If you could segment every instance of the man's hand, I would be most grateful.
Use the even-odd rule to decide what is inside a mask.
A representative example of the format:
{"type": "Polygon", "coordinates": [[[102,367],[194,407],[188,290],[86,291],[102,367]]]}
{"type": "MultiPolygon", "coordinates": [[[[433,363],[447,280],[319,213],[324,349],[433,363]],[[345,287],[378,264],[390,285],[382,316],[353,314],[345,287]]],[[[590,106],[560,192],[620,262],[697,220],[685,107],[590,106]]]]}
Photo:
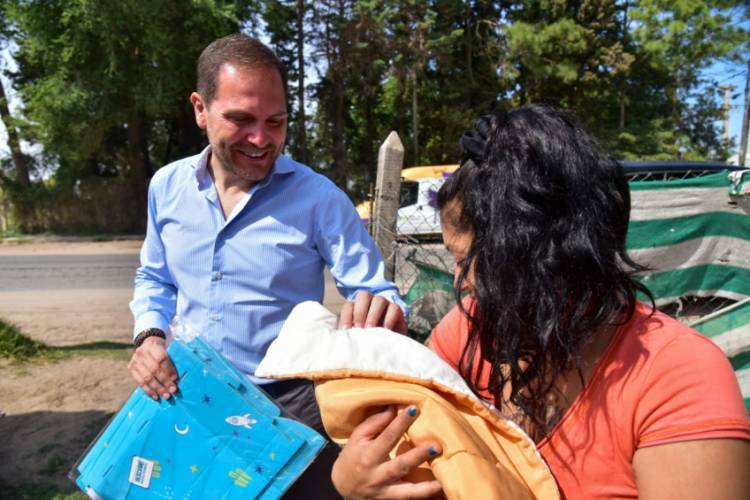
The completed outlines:
{"type": "Polygon", "coordinates": [[[146,393],[155,400],[162,398],[167,399],[176,392],[177,373],[166,351],[165,340],[159,337],[149,337],[144,340],[140,347],[136,349],[131,360],[128,365],[128,369],[131,375],[142,389],[146,393]]]}
{"type": "Polygon", "coordinates": [[[332,480],[339,493],[350,499],[411,498],[431,498],[439,494],[442,490],[440,483],[436,480],[413,483],[402,479],[415,467],[439,454],[440,450],[437,444],[426,444],[418,446],[392,459],[389,458],[389,451],[394,448],[418,414],[417,407],[411,406],[397,415],[395,409],[391,407],[368,418],[355,428],[332,469],[332,480]]]}
{"type": "Polygon", "coordinates": [[[346,302],[343,306],[339,317],[338,328],[343,329],[355,327],[376,327],[381,326],[402,334],[406,334],[407,327],[403,312],[399,306],[389,301],[385,297],[375,296],[369,292],[359,291],[354,302],[346,302]]]}

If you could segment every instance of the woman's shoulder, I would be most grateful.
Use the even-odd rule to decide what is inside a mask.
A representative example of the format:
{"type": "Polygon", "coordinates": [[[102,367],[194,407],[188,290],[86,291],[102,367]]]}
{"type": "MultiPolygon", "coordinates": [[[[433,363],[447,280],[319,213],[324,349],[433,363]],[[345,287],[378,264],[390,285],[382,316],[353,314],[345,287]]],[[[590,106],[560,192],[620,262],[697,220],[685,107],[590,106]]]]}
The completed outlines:
{"type": "Polygon", "coordinates": [[[606,371],[614,384],[618,379],[622,383],[621,392],[629,400],[638,444],[642,446],[683,439],[723,429],[741,429],[741,433],[747,437],[748,427],[747,415],[734,371],[728,359],[717,345],[690,327],[658,311],[652,311],[647,305],[639,304],[635,314],[621,332],[621,337],[607,363],[606,371]],[[622,377],[613,376],[621,372],[622,377]]]}
{"type": "Polygon", "coordinates": [[[706,388],[717,383],[722,387],[729,385],[733,391],[737,385],[736,378],[730,363],[720,348],[709,339],[687,325],[640,302],[632,317],[618,332],[607,363],[609,371],[615,366],[628,366],[629,380],[633,389],[643,392],[655,387],[668,393],[684,385],[685,380],[690,380],[689,392],[694,393],[702,387],[706,388]]]}
{"type": "Polygon", "coordinates": [[[643,303],[638,303],[631,319],[621,327],[622,331],[618,333],[620,345],[618,347],[621,355],[635,356],[646,364],[663,363],[674,359],[677,355],[709,361],[718,360],[723,363],[727,362],[724,354],[716,344],[689,326],[643,303]]]}

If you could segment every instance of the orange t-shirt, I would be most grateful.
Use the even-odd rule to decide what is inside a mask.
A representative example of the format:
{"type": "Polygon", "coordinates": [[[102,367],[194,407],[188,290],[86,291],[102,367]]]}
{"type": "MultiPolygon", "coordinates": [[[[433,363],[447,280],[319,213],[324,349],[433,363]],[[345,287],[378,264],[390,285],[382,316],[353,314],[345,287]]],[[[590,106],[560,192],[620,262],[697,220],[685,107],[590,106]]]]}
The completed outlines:
{"type": "MultiPolygon", "coordinates": [[[[597,364],[587,385],[559,422],[537,446],[553,473],[564,496],[568,498],[637,498],[638,494],[631,459],[638,448],[666,443],[711,438],[732,438],[750,440],[750,424],[735,375],[726,357],[716,345],[687,326],[659,312],[649,316],[652,308],[639,303],[633,318],[619,329],[597,364]]],[[[430,343],[440,357],[457,369],[468,335],[468,320],[456,306],[434,329],[430,343]]],[[[472,300],[468,297],[464,304],[470,311],[472,300]]]]}

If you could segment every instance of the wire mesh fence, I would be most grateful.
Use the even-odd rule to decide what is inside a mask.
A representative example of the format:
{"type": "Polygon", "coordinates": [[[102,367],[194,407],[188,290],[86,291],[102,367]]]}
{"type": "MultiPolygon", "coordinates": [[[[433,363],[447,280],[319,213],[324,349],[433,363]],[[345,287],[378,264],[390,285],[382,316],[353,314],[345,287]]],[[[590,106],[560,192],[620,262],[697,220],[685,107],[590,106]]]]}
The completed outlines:
{"type": "MultiPolygon", "coordinates": [[[[411,309],[409,325],[411,335],[423,340],[435,325],[455,304],[455,297],[452,286],[453,258],[441,242],[439,213],[435,204],[437,192],[444,181],[444,177],[423,181],[403,181],[399,187],[399,207],[394,224],[380,224],[378,231],[388,232],[392,242],[390,251],[384,255],[394,271],[393,278],[411,309]]],[[[692,290],[682,294],[676,285],[674,294],[665,294],[660,289],[657,304],[659,309],[681,321],[690,324],[735,304],[740,297],[736,294],[716,294],[711,290],[692,290]]],[[[717,168],[703,169],[689,168],[681,170],[673,167],[669,169],[634,170],[627,173],[632,189],[641,189],[651,198],[656,195],[651,190],[655,181],[669,181],[666,185],[676,182],[717,176],[717,168]]],[[[661,246],[659,256],[647,255],[650,260],[647,264],[661,265],[664,258],[673,260],[680,251],[678,244],[661,246]]],[[[653,268],[642,276],[649,287],[649,279],[665,274],[664,266],[653,268]]],[[[371,232],[376,231],[374,226],[380,222],[374,218],[371,222],[371,232]]],[[[635,248],[634,252],[638,257],[645,251],[635,248]]],[[[634,201],[639,204],[637,192],[634,201]]],[[[750,259],[745,266],[750,268],[750,259]]],[[[672,196],[678,191],[668,192],[672,196]]],[[[645,253],[654,251],[646,248],[645,253]]]]}
{"type": "Polygon", "coordinates": [[[716,296],[702,297],[689,295],[680,297],[676,300],[661,305],[657,308],[667,314],[689,325],[695,323],[703,318],[736,304],[738,301],[729,298],[716,296]]]}

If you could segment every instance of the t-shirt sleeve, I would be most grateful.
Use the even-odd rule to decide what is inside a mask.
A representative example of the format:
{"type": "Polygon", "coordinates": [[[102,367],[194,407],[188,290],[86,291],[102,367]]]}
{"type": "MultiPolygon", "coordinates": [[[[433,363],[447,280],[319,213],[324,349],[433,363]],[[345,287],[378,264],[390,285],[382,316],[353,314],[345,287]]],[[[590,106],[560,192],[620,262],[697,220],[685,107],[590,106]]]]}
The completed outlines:
{"type": "Polygon", "coordinates": [[[652,362],[645,365],[646,374],[643,389],[637,401],[635,420],[636,448],[681,441],[717,438],[733,438],[750,440],[750,424],[736,377],[729,362],[723,352],[708,339],[695,332],[690,331],[676,337],[655,353],[652,362]]]}
{"type": "Polygon", "coordinates": [[[468,335],[468,321],[457,304],[449,312],[436,326],[433,330],[430,339],[430,345],[438,355],[442,359],[451,365],[457,372],[459,368],[459,363],[468,335]]]}

